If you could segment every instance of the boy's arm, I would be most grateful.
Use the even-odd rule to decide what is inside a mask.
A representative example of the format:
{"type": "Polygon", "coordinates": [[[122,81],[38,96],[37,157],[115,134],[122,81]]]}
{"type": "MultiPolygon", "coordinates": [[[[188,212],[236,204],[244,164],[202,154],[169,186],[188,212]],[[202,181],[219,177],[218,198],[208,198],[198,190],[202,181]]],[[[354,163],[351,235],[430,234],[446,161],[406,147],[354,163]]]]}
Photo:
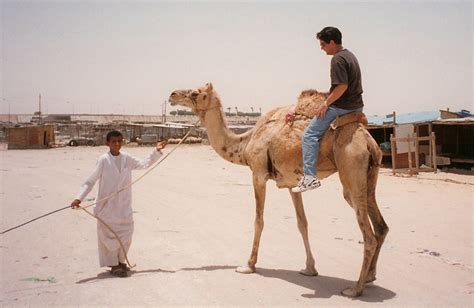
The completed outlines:
{"type": "Polygon", "coordinates": [[[93,188],[97,180],[101,177],[102,173],[103,160],[99,159],[98,163],[96,165],[95,169],[91,175],[89,177],[82,185],[76,198],[71,204],[72,207],[77,207],[84,199],[90,192],[93,188]]]}
{"type": "Polygon", "coordinates": [[[130,155],[129,158],[131,161],[131,165],[132,169],[146,169],[148,168],[156,162],[163,154],[158,148],[154,148],[147,158],[143,159],[139,159],[130,155]]]}

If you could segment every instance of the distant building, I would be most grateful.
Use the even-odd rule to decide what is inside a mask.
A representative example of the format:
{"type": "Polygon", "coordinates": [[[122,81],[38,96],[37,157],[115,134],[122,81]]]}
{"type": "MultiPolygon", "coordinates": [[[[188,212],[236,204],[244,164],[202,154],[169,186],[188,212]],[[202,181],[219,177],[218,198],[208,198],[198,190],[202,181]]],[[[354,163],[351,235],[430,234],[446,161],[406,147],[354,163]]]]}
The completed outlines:
{"type": "Polygon", "coordinates": [[[13,127],[8,127],[8,149],[39,149],[46,148],[50,147],[50,144],[54,142],[55,137],[53,125],[31,125],[33,126],[13,127]]]}
{"type": "MultiPolygon", "coordinates": [[[[368,128],[371,134],[381,147],[383,152],[384,157],[391,157],[390,146],[390,136],[401,138],[409,136],[420,137],[430,136],[433,131],[436,137],[436,154],[438,158],[439,165],[449,165],[452,163],[461,163],[474,164],[474,115],[465,109],[458,112],[452,112],[448,110],[435,111],[408,113],[399,115],[394,113],[384,117],[374,116],[368,117],[369,126],[368,128]]],[[[396,152],[397,166],[404,167],[408,165],[408,142],[397,144],[396,152]]],[[[422,140],[419,145],[419,161],[422,163],[429,153],[428,143],[422,140]]],[[[415,144],[411,143],[411,149],[415,149],[415,144]]],[[[415,157],[411,160],[415,161],[415,157]]]]}

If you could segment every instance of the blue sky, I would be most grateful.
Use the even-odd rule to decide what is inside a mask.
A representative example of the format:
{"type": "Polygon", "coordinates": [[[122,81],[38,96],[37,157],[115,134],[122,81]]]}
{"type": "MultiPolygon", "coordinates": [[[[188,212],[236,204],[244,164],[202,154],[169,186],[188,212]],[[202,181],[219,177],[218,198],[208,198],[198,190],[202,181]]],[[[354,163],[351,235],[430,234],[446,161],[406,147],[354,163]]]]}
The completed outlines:
{"type": "Polygon", "coordinates": [[[31,113],[36,110],[40,92],[43,100],[43,113],[106,113],[161,114],[161,106],[173,90],[198,87],[210,81],[220,95],[224,106],[246,111],[262,109],[263,113],[277,106],[293,104],[301,91],[310,88],[328,90],[330,86],[329,73],[330,57],[320,50],[315,34],[327,25],[337,26],[343,33],[343,45],[358,57],[363,75],[365,110],[368,115],[435,110],[448,108],[452,110],[467,109],[473,111],[472,90],[472,7],[471,1],[368,1],[307,1],[303,2],[251,1],[243,2],[221,1],[2,1],[1,6],[1,113],[31,113]]]}

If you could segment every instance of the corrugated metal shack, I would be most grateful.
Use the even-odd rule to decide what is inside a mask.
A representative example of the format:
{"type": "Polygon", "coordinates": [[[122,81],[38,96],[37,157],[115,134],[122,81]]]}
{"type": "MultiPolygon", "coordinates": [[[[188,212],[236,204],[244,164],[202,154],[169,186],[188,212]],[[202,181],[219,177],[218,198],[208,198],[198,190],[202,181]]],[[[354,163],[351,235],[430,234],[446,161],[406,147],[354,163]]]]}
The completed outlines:
{"type": "MultiPolygon", "coordinates": [[[[127,142],[134,142],[141,139],[144,135],[148,141],[152,139],[158,140],[174,138],[177,139],[182,138],[188,131],[190,125],[178,123],[161,123],[163,116],[118,115],[67,115],[56,114],[54,115],[49,115],[43,118],[43,122],[49,122],[55,125],[58,142],[70,145],[104,145],[106,142],[106,136],[109,131],[114,130],[121,131],[127,142]]],[[[191,136],[199,137],[200,132],[193,132],[191,136]]]]}
{"type": "MultiPolygon", "coordinates": [[[[80,115],[57,114],[44,116],[40,118],[23,115],[0,115],[0,141],[2,148],[6,148],[7,142],[9,149],[43,148],[70,145],[74,146],[79,145],[104,145],[106,141],[106,134],[112,130],[120,130],[127,142],[135,142],[139,136],[142,140],[154,140],[173,139],[169,142],[176,142],[186,134],[192,125],[181,123],[159,123],[163,118],[159,116],[135,116],[111,115],[80,115]],[[31,122],[23,122],[23,120],[40,122],[44,125],[38,125],[31,122]],[[143,135],[148,138],[143,139],[143,135]]],[[[199,142],[203,132],[199,130],[193,130],[190,135],[188,142],[199,142]]]]}
{"type": "MultiPolygon", "coordinates": [[[[128,142],[136,142],[138,137],[154,135],[157,140],[176,138],[176,139],[181,138],[188,132],[189,128],[181,125],[153,124],[117,123],[101,124],[88,123],[66,124],[56,124],[58,139],[70,145],[104,145],[106,142],[106,136],[109,131],[114,130],[120,131],[128,142]]],[[[192,136],[199,137],[197,133],[192,134],[192,136]]]]}

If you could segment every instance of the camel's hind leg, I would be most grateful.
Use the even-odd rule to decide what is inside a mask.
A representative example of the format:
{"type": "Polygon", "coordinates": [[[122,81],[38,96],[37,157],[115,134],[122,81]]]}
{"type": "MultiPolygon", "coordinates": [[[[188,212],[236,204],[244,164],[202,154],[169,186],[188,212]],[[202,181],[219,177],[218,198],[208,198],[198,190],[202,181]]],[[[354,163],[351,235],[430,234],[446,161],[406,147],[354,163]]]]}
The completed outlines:
{"type": "Polygon", "coordinates": [[[336,152],[335,159],[339,171],[339,175],[343,188],[344,197],[355,211],[358,224],[363,236],[364,244],[364,256],[361,270],[359,278],[355,287],[343,290],[342,294],[353,297],[361,295],[364,289],[372,262],[377,248],[377,240],[370,224],[368,210],[368,174],[367,174],[369,158],[369,153],[356,147],[345,147],[346,151],[336,152]]]}
{"type": "Polygon", "coordinates": [[[375,232],[375,237],[377,241],[377,245],[375,253],[370,266],[368,276],[366,282],[370,282],[376,280],[376,268],[379,254],[385,238],[389,230],[389,229],[382,216],[377,205],[375,195],[375,191],[377,180],[378,175],[379,167],[373,167],[373,166],[369,169],[368,176],[368,212],[373,228],[375,232]]]}
{"type": "Polygon", "coordinates": [[[289,189],[296,212],[298,228],[302,236],[304,243],[306,255],[306,268],[299,271],[301,274],[309,276],[315,276],[319,274],[315,268],[315,261],[312,254],[309,241],[308,232],[308,224],[304,209],[303,204],[301,193],[294,193],[289,189]]]}
{"type": "Polygon", "coordinates": [[[348,192],[349,190],[344,187],[344,194],[346,199],[350,199],[350,204],[355,211],[358,224],[363,236],[364,246],[364,257],[358,282],[354,288],[349,288],[342,291],[342,294],[351,297],[360,296],[364,289],[369,273],[370,268],[376,252],[377,246],[377,240],[370,224],[367,206],[367,195],[365,189],[359,189],[355,192],[348,192]]]}
{"type": "Polygon", "coordinates": [[[375,201],[375,196],[369,196],[368,205],[368,213],[374,229],[377,246],[370,266],[369,271],[366,282],[371,282],[376,280],[376,268],[379,254],[384,241],[389,229],[382,216],[377,206],[376,199],[375,201]]]}
{"type": "Polygon", "coordinates": [[[253,174],[253,184],[255,196],[256,204],[256,216],[254,226],[254,236],[252,252],[247,264],[247,266],[238,267],[236,270],[237,272],[246,274],[255,272],[255,265],[257,261],[260,240],[264,225],[263,215],[264,211],[265,198],[266,190],[266,176],[260,176],[253,174]]]}

